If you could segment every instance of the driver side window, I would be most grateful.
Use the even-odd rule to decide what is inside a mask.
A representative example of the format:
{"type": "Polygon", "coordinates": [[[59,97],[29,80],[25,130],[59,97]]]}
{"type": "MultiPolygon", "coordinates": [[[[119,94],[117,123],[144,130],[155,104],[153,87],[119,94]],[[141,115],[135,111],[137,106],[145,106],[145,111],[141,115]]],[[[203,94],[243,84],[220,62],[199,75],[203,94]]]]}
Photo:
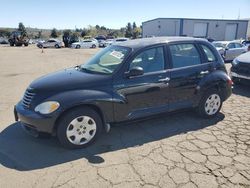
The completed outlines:
{"type": "Polygon", "coordinates": [[[130,70],[135,67],[142,67],[144,71],[144,73],[156,72],[157,71],[164,70],[165,61],[164,60],[164,52],[163,47],[155,47],[157,48],[152,48],[144,51],[137,55],[132,61],[129,68],[130,70]]]}

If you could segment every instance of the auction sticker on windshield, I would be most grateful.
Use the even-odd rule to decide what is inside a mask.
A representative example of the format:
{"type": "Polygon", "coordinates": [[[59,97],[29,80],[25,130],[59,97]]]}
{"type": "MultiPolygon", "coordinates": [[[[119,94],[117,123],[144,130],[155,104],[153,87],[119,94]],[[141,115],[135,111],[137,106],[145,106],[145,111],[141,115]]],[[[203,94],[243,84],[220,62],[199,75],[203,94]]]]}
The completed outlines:
{"type": "Polygon", "coordinates": [[[116,58],[121,59],[124,57],[124,54],[118,51],[113,51],[109,54],[112,56],[116,58]]]}

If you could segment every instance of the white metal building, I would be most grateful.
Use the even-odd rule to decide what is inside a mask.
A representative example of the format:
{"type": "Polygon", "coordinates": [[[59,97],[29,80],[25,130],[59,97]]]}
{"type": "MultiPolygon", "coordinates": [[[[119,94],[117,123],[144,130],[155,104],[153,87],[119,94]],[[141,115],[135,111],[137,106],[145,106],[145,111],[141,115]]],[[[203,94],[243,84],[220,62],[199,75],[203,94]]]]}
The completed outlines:
{"type": "Polygon", "coordinates": [[[215,40],[231,40],[243,38],[243,39],[247,38],[248,20],[233,20],[211,19],[206,19],[172,18],[158,18],[156,19],[150,20],[142,23],[142,33],[143,37],[158,36],[184,36],[203,37],[201,38],[207,37],[211,38],[215,40]]]}

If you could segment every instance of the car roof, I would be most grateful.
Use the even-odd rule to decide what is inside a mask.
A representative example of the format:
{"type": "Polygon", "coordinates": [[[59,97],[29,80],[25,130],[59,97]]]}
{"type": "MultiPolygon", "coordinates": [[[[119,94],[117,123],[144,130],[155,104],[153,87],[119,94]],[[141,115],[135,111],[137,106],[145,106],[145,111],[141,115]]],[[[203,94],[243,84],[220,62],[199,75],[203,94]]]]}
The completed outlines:
{"type": "Polygon", "coordinates": [[[180,37],[177,36],[173,37],[160,37],[146,38],[130,40],[120,43],[119,42],[119,46],[128,47],[134,49],[141,48],[153,45],[160,44],[168,43],[173,42],[185,42],[202,41],[206,41],[207,43],[207,40],[199,38],[187,37],[180,37]]]}

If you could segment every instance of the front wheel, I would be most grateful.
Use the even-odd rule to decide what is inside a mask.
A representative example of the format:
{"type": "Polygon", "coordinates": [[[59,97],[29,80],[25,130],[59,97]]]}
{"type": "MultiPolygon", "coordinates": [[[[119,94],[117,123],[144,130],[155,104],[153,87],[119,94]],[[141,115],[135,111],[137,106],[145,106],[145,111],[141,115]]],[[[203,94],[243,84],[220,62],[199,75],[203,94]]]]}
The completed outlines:
{"type": "Polygon", "coordinates": [[[202,98],[197,109],[199,115],[205,118],[210,118],[216,116],[219,112],[222,106],[223,100],[222,102],[222,98],[220,94],[217,90],[212,90],[208,92],[207,92],[202,98]]]}
{"type": "Polygon", "coordinates": [[[77,108],[70,111],[67,114],[63,116],[59,122],[57,130],[57,136],[60,142],[64,147],[72,149],[76,149],[83,148],[93,143],[100,134],[102,131],[102,121],[100,116],[97,112],[90,108],[86,107],[82,108],[77,108]]]}
{"type": "Polygon", "coordinates": [[[93,43],[92,48],[96,48],[96,45],[94,44],[93,43]]]}

